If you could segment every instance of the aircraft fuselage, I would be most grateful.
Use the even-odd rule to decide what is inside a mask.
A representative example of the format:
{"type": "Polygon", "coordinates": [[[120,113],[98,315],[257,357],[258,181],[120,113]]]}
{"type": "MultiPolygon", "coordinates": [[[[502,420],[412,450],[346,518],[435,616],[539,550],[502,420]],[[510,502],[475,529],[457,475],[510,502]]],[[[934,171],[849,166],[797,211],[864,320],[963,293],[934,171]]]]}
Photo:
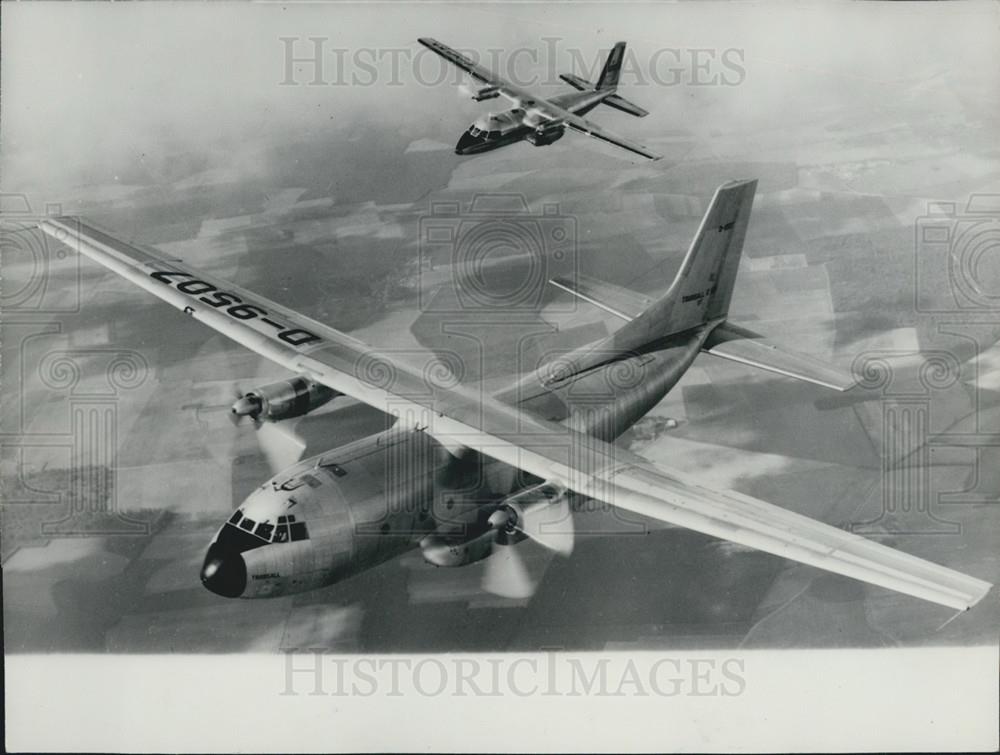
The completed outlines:
{"type": "MultiPolygon", "coordinates": [[[[534,117],[532,111],[533,101],[527,100],[516,107],[500,113],[486,115],[479,118],[463,133],[455,147],[455,153],[461,155],[472,155],[494,150],[526,139],[536,146],[545,146],[561,138],[565,127],[555,124],[549,124],[534,117]]],[[[584,115],[603,101],[612,92],[588,91],[568,93],[551,98],[551,102],[576,115],[584,115]]]]}
{"type": "MultiPolygon", "coordinates": [[[[276,597],[329,585],[373,567],[415,547],[428,533],[444,533],[460,540],[474,538],[485,531],[488,518],[502,499],[541,480],[471,451],[457,458],[424,431],[393,428],[298,463],[277,475],[253,492],[217,533],[203,564],[202,581],[208,589],[227,597],[276,597]]],[[[712,327],[708,325],[663,341],[644,351],[599,366],[581,374],[542,386],[536,374],[521,382],[506,399],[606,441],[617,437],[655,406],[691,365],[712,327]]]]}

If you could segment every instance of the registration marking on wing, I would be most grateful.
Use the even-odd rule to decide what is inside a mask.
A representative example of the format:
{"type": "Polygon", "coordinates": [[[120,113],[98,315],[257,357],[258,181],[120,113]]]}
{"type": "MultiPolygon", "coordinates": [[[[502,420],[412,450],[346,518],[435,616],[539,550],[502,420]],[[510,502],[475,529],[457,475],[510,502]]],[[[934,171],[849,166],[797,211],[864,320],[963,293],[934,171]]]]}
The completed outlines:
{"type": "Polygon", "coordinates": [[[278,338],[291,346],[297,347],[321,341],[321,337],[303,328],[287,326],[275,320],[266,309],[258,305],[246,302],[238,295],[221,289],[213,284],[197,278],[193,273],[162,267],[149,273],[152,278],[211,307],[224,311],[226,315],[236,320],[244,321],[256,319],[276,329],[278,338]]]}

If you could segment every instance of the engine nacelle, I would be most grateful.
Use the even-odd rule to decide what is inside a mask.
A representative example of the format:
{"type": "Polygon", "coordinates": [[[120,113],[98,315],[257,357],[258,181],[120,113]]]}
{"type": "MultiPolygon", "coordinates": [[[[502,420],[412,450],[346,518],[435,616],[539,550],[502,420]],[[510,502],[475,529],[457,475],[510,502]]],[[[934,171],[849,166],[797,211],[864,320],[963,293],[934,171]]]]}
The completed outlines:
{"type": "Polygon", "coordinates": [[[266,421],[278,421],[304,415],[325,404],[341,394],[323,385],[301,376],[255,388],[242,396],[232,405],[231,412],[238,417],[248,416],[255,420],[266,421]]]}
{"type": "Polygon", "coordinates": [[[557,124],[552,126],[548,126],[528,133],[525,139],[535,146],[545,146],[551,144],[561,138],[565,132],[565,125],[557,124]]]}
{"type": "Polygon", "coordinates": [[[488,530],[482,534],[465,541],[460,541],[437,534],[429,534],[420,541],[420,546],[424,560],[435,566],[442,567],[460,567],[486,558],[491,555],[496,536],[494,530],[488,530]]]}
{"type": "Polygon", "coordinates": [[[481,89],[474,93],[471,98],[478,103],[489,99],[493,99],[500,96],[499,88],[496,86],[489,86],[481,89]]]}

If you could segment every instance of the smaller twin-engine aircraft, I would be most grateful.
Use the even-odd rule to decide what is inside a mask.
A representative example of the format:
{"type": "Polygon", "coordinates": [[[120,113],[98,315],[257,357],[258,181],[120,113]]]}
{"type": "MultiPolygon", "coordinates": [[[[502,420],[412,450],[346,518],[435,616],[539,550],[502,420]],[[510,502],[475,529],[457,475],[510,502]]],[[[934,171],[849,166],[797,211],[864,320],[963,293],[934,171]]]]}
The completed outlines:
{"type": "Polygon", "coordinates": [[[504,80],[498,75],[455,50],[431,38],[418,38],[421,44],[466,72],[483,85],[471,98],[478,102],[502,96],[514,103],[514,107],[506,111],[481,117],[462,135],[455,149],[456,154],[469,155],[488,151],[523,140],[537,146],[549,145],[562,137],[567,127],[652,160],[662,158],[644,146],[621,137],[581,117],[598,105],[602,104],[638,117],[647,116],[648,112],[618,95],[617,90],[626,42],[618,42],[611,51],[596,85],[572,74],[561,74],[560,78],[579,91],[562,94],[546,100],[504,80]]]}
{"type": "Polygon", "coordinates": [[[957,609],[970,608],[988,593],[991,584],[729,489],[714,489],[663,462],[653,462],[611,443],[660,402],[702,352],[838,390],[847,390],[852,377],[729,321],[728,314],[757,181],[738,181],[719,187],[669,290],[655,299],[593,279],[552,279],[554,285],[617,316],[624,323],[605,338],[544,363],[495,395],[462,383],[446,370],[416,366],[411,359],[395,356],[161,252],[127,243],[76,218],[45,218],[42,230],[215,330],[297,374],[288,380],[246,392],[231,408],[235,419],[249,417],[265,431],[345,395],[399,418],[391,429],[298,462],[302,445],[277,466],[289,465],[257,489],[220,527],[207,552],[200,578],[207,589],[226,597],[258,598],[292,594],[334,583],[417,547],[433,565],[455,567],[485,559],[484,589],[510,597],[526,597],[534,587],[517,554],[517,543],[526,539],[568,556],[574,543],[573,508],[591,499],[609,504],[620,518],[624,512],[699,532],[957,609]]]}

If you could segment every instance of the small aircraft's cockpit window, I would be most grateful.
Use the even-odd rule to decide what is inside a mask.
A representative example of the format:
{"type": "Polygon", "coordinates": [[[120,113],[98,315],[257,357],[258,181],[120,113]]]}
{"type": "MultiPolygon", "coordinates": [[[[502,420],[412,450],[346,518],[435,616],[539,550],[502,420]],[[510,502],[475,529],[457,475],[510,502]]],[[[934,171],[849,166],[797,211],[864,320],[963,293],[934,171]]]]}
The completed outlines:
{"type": "Polygon", "coordinates": [[[305,524],[300,522],[301,523],[294,523],[290,525],[290,532],[292,541],[308,540],[308,535],[305,524]]]}
{"type": "Polygon", "coordinates": [[[276,543],[287,542],[289,539],[288,526],[283,524],[278,526],[275,532],[274,541],[276,543]]]}
{"type": "Polygon", "coordinates": [[[478,137],[480,134],[480,129],[476,126],[472,126],[469,131],[469,134],[474,137],[478,137]]]}
{"type": "Polygon", "coordinates": [[[500,132],[499,130],[489,131],[488,137],[489,139],[493,139],[501,137],[500,136],[500,132]]]}
{"type": "Polygon", "coordinates": [[[242,516],[241,512],[237,510],[233,514],[229,520],[228,520],[230,524],[237,524],[242,516]]]}
{"type": "Polygon", "coordinates": [[[262,538],[270,541],[274,529],[274,525],[267,522],[263,522],[257,525],[255,532],[256,535],[262,538]]]}
{"type": "Polygon", "coordinates": [[[241,528],[248,531],[252,531],[256,525],[255,521],[247,517],[243,519],[240,525],[241,528]]]}

